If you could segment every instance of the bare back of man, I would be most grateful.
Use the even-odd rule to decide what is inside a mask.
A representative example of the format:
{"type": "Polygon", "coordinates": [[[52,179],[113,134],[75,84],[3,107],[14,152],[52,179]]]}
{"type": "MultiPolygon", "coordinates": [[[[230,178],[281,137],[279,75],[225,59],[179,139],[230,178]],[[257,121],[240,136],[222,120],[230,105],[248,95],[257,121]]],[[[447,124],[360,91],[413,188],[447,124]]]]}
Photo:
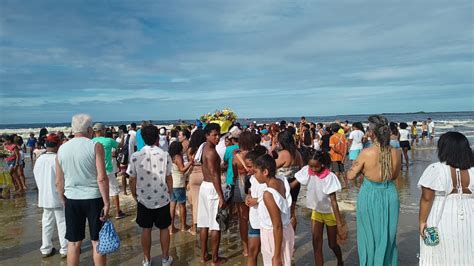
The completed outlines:
{"type": "MultiPolygon", "coordinates": [[[[220,164],[221,160],[215,148],[219,141],[219,136],[220,128],[217,127],[210,130],[205,131],[206,139],[206,143],[203,150],[202,159],[203,184],[207,183],[208,184],[212,183],[212,185],[218,197],[218,209],[226,208],[221,183],[221,171],[220,164]]],[[[218,251],[221,235],[221,230],[211,227],[203,227],[200,229],[201,251],[201,260],[203,263],[212,259],[212,265],[218,265],[227,261],[227,259],[218,256],[218,251]],[[209,229],[211,229],[211,243],[212,255],[209,254],[207,245],[208,239],[209,229]]],[[[200,195],[200,201],[204,198],[200,195]]],[[[212,215],[211,219],[215,219],[214,215],[212,215]]],[[[211,223],[215,221],[208,221],[211,223]]],[[[202,187],[200,193],[203,190],[202,187]]],[[[200,212],[199,208],[197,212],[200,212]]],[[[198,221],[198,227],[199,225],[199,219],[198,221]]]]}

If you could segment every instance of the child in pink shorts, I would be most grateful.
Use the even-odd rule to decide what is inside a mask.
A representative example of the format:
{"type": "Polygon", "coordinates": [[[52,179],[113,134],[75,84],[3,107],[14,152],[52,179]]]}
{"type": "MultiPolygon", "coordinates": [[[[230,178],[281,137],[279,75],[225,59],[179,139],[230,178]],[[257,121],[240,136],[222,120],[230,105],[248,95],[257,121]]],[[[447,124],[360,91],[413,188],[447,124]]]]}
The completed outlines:
{"type": "Polygon", "coordinates": [[[276,173],[276,165],[275,161],[270,155],[266,154],[258,158],[254,163],[255,169],[255,177],[259,183],[266,183],[267,187],[264,191],[263,196],[258,205],[258,211],[260,219],[260,231],[261,249],[264,265],[291,265],[295,237],[293,228],[290,223],[290,219],[291,213],[290,209],[292,201],[290,193],[290,186],[285,178],[275,177],[276,173]],[[278,239],[278,243],[274,242],[278,239]]]}

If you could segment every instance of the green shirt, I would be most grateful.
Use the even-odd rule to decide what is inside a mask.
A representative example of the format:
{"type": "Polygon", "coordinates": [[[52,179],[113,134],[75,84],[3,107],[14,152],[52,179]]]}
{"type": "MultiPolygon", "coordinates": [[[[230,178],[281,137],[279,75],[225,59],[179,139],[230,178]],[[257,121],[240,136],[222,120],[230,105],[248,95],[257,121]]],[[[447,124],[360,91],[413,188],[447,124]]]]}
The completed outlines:
{"type": "Polygon", "coordinates": [[[118,142],[111,138],[101,137],[96,137],[92,139],[95,142],[101,143],[104,149],[105,155],[105,165],[107,174],[109,174],[113,172],[112,156],[112,149],[116,149],[118,146],[118,142]]]}
{"type": "Polygon", "coordinates": [[[233,185],[233,179],[234,177],[232,163],[233,165],[233,155],[234,151],[238,149],[239,147],[237,143],[226,148],[225,154],[224,156],[224,160],[227,164],[226,184],[233,185]]]}

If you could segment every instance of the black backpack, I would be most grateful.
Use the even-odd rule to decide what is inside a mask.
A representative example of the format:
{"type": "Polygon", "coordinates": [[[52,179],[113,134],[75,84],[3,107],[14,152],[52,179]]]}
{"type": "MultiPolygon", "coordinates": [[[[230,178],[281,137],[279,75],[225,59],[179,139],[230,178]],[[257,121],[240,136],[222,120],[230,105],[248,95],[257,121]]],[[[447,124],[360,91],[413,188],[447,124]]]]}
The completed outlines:
{"type": "Polygon", "coordinates": [[[127,134],[127,137],[125,143],[118,149],[117,160],[120,164],[124,165],[128,164],[129,158],[129,141],[130,135],[127,134]]]}

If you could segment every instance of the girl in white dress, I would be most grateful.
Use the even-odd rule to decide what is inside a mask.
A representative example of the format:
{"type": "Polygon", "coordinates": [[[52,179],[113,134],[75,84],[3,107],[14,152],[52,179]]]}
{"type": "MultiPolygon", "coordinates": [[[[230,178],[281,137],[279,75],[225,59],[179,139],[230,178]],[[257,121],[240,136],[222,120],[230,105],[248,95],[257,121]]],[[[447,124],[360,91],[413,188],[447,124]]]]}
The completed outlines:
{"type": "Polygon", "coordinates": [[[258,212],[260,220],[260,230],[261,248],[264,265],[282,265],[289,266],[291,263],[295,237],[293,228],[290,223],[291,212],[290,208],[292,200],[290,193],[290,188],[288,182],[285,177],[275,177],[276,173],[276,165],[275,161],[270,155],[266,154],[258,158],[254,163],[255,169],[255,177],[259,183],[265,183],[267,186],[264,191],[262,199],[259,200],[258,208],[258,212]]]}
{"type": "Polygon", "coordinates": [[[419,180],[418,185],[422,190],[419,215],[420,251],[420,265],[473,265],[474,261],[474,194],[474,174],[472,149],[466,137],[458,132],[447,132],[440,137],[438,144],[438,157],[440,162],[429,165],[419,180]],[[424,242],[426,227],[438,227],[439,244],[435,246],[427,246],[424,242]]]}

